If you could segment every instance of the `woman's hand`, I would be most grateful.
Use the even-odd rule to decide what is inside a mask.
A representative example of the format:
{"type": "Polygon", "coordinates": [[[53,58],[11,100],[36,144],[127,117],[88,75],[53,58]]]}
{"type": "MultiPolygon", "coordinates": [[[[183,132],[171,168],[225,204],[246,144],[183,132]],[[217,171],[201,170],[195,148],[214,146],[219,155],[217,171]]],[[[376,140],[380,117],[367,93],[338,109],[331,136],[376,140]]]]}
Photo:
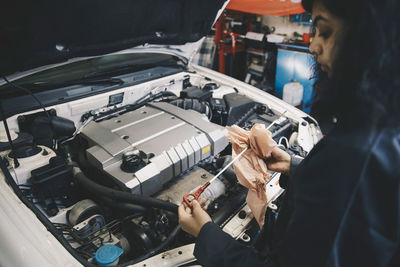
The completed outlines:
{"type": "Polygon", "coordinates": [[[198,201],[194,200],[193,199],[192,204],[193,208],[191,208],[184,202],[180,205],[178,209],[179,221],[184,231],[196,237],[197,237],[200,231],[204,224],[208,222],[212,221],[209,215],[203,209],[198,201]]]}
{"type": "Polygon", "coordinates": [[[268,169],[273,171],[278,172],[285,174],[289,174],[290,168],[291,159],[289,154],[281,149],[277,147],[275,147],[271,153],[271,157],[266,160],[267,167],[268,169]]]}

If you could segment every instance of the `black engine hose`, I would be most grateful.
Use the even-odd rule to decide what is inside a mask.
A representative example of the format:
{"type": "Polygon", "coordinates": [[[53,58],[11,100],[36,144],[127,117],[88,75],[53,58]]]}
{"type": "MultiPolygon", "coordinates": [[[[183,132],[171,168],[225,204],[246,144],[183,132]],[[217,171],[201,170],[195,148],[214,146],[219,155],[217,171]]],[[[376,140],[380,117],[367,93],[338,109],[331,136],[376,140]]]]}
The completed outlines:
{"type": "Polygon", "coordinates": [[[181,225],[177,225],[174,229],[168,237],[168,238],[163,241],[159,246],[151,250],[145,254],[133,260],[123,263],[125,264],[117,265],[123,267],[124,267],[135,264],[153,256],[160,253],[170,245],[175,240],[176,236],[180,233],[181,229],[181,225]]]}
{"type": "Polygon", "coordinates": [[[200,113],[206,114],[208,117],[210,113],[210,111],[207,105],[203,103],[196,99],[192,99],[186,98],[184,99],[177,99],[170,102],[170,104],[177,106],[183,109],[187,110],[189,109],[194,110],[200,113]]]}
{"type": "Polygon", "coordinates": [[[102,197],[101,200],[104,204],[104,205],[114,209],[131,212],[132,213],[144,213],[148,211],[145,207],[138,205],[130,203],[122,202],[117,202],[105,197],[102,197]]]}
{"type": "Polygon", "coordinates": [[[138,205],[145,207],[157,208],[170,211],[177,214],[178,210],[178,205],[165,201],[160,200],[146,196],[133,194],[132,193],[120,191],[103,186],[94,182],[87,177],[79,168],[75,167],[74,170],[75,178],[79,184],[91,192],[110,199],[114,201],[119,201],[126,202],[138,205]]]}

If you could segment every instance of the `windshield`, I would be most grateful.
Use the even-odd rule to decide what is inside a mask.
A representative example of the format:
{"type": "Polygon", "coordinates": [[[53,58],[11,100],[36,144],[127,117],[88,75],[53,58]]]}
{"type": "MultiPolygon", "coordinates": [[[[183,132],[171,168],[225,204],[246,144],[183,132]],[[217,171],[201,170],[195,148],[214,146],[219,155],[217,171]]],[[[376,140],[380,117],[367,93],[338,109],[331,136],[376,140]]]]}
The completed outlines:
{"type": "MultiPolygon", "coordinates": [[[[84,79],[94,78],[111,77],[131,72],[143,70],[157,66],[176,66],[179,58],[171,55],[158,53],[130,53],[128,54],[116,54],[93,58],[79,61],[59,66],[39,72],[33,74],[13,81],[14,84],[26,87],[34,93],[39,92],[63,83],[73,81],[80,81],[84,79]]],[[[19,91],[8,84],[0,85],[0,93],[2,97],[11,97],[26,94],[24,91],[19,91]]]]}

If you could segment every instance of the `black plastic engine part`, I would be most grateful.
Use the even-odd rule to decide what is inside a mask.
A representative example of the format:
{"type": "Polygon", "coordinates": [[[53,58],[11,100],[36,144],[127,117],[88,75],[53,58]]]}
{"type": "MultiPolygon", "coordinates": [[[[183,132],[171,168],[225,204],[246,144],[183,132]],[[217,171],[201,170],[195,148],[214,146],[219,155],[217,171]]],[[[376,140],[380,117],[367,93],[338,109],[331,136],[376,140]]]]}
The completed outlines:
{"type": "Polygon", "coordinates": [[[272,116],[273,115],[275,114],[266,106],[264,105],[259,105],[258,107],[257,105],[256,112],[258,114],[268,114],[272,116]]]}
{"type": "MultiPolygon", "coordinates": [[[[39,112],[26,115],[19,115],[17,119],[19,128],[21,132],[27,132],[31,133],[33,124],[35,119],[38,117],[47,117],[47,113],[46,115],[43,111],[39,112]]],[[[50,117],[56,116],[56,110],[54,109],[49,109],[47,112],[50,117]]]]}
{"type": "Polygon", "coordinates": [[[237,125],[245,128],[246,129],[252,126],[253,125],[248,123],[250,123],[249,121],[251,117],[257,113],[258,105],[255,105],[254,107],[249,110],[245,113],[244,112],[243,116],[233,123],[237,125]]]}
{"type": "Polygon", "coordinates": [[[241,118],[244,117],[242,116],[257,105],[257,103],[245,96],[239,94],[233,93],[230,94],[224,95],[224,99],[226,104],[226,107],[228,112],[228,116],[226,125],[230,126],[232,125],[241,118]]]}
{"type": "Polygon", "coordinates": [[[54,132],[57,138],[59,137],[72,136],[76,129],[73,121],[61,117],[55,116],[51,118],[51,123],[52,129],[54,132]]]}
{"type": "Polygon", "coordinates": [[[181,231],[181,227],[179,224],[170,234],[167,239],[166,239],[159,245],[153,249],[147,252],[146,254],[139,257],[133,260],[124,263],[122,266],[126,267],[132,265],[133,265],[146,259],[160,253],[173,243],[173,242],[179,234],[181,231]]]}
{"type": "Polygon", "coordinates": [[[216,90],[219,86],[215,83],[206,83],[208,84],[204,85],[203,90],[208,91],[216,90]]]}
{"type": "MultiPolygon", "coordinates": [[[[18,137],[15,139],[13,141],[14,148],[17,148],[22,146],[31,145],[33,144],[33,136],[27,133],[21,132],[19,134],[18,132],[18,137]]],[[[0,152],[1,152],[12,149],[9,143],[9,142],[0,142],[0,152]]]]}
{"type": "Polygon", "coordinates": [[[192,86],[192,85],[190,81],[190,77],[189,75],[185,75],[183,82],[183,89],[185,89],[191,86],[192,86]]]}
{"type": "Polygon", "coordinates": [[[224,126],[226,125],[227,115],[226,105],[224,99],[212,98],[209,101],[212,112],[213,113],[212,122],[219,124],[222,126],[224,126]]]}
{"type": "Polygon", "coordinates": [[[205,101],[211,98],[212,96],[212,91],[207,90],[203,90],[200,88],[196,86],[192,86],[185,89],[180,92],[180,97],[183,98],[190,98],[197,99],[200,101],[205,101]]]}
{"type": "Polygon", "coordinates": [[[73,121],[64,118],[56,116],[53,109],[50,117],[45,116],[41,112],[29,115],[18,116],[18,123],[21,131],[27,132],[32,134],[34,139],[36,143],[40,145],[44,145],[49,147],[53,147],[53,139],[59,138],[61,137],[72,136],[76,129],[73,121]]]}
{"type": "Polygon", "coordinates": [[[46,145],[44,146],[53,147],[53,139],[56,139],[60,137],[72,136],[75,131],[75,127],[73,122],[69,120],[59,117],[55,116],[50,118],[50,122],[48,117],[37,117],[34,121],[32,127],[32,134],[37,144],[46,145]]]}
{"type": "Polygon", "coordinates": [[[210,99],[210,104],[213,111],[225,112],[226,110],[226,105],[224,99],[223,99],[214,98],[210,99]]]}
{"type": "Polygon", "coordinates": [[[57,214],[58,210],[55,200],[60,200],[63,204],[68,205],[71,199],[72,167],[67,165],[64,159],[60,157],[52,157],[49,164],[34,170],[31,172],[32,176],[31,180],[34,194],[39,200],[41,205],[42,205],[49,216],[53,216],[57,214]]]}
{"type": "Polygon", "coordinates": [[[16,158],[15,157],[19,159],[23,158],[27,158],[38,154],[43,150],[39,147],[34,145],[27,145],[16,148],[14,151],[10,152],[9,157],[14,158],[16,158]]]}
{"type": "Polygon", "coordinates": [[[179,99],[171,101],[170,104],[177,106],[183,109],[187,110],[189,109],[194,110],[200,113],[206,114],[208,117],[209,111],[209,109],[206,104],[202,103],[197,99],[194,99],[189,98],[185,99],[179,99]]]}
{"type": "Polygon", "coordinates": [[[30,128],[29,131],[33,136],[36,144],[43,145],[49,147],[53,147],[55,136],[51,128],[51,124],[49,122],[49,118],[47,117],[43,117],[39,116],[34,119],[30,128]]]}
{"type": "Polygon", "coordinates": [[[150,236],[143,227],[135,223],[134,220],[130,219],[131,220],[124,220],[122,223],[121,227],[123,236],[127,239],[132,251],[136,254],[134,255],[139,256],[145,253],[154,247],[154,242],[151,238],[150,236]]]}

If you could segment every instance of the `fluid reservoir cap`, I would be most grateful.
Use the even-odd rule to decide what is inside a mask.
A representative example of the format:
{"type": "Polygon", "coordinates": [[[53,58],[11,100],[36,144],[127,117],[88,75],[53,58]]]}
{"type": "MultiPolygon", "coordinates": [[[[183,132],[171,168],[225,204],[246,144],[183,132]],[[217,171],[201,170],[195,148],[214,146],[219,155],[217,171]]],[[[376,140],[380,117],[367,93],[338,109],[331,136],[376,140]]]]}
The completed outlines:
{"type": "Polygon", "coordinates": [[[146,164],[143,160],[139,154],[137,154],[128,152],[123,155],[121,167],[122,170],[129,173],[133,173],[139,170],[145,166],[146,164]]]}
{"type": "Polygon", "coordinates": [[[117,261],[122,254],[123,250],[117,246],[112,244],[106,244],[108,245],[104,245],[97,249],[97,250],[94,255],[94,260],[101,265],[110,265],[117,261]]]}

